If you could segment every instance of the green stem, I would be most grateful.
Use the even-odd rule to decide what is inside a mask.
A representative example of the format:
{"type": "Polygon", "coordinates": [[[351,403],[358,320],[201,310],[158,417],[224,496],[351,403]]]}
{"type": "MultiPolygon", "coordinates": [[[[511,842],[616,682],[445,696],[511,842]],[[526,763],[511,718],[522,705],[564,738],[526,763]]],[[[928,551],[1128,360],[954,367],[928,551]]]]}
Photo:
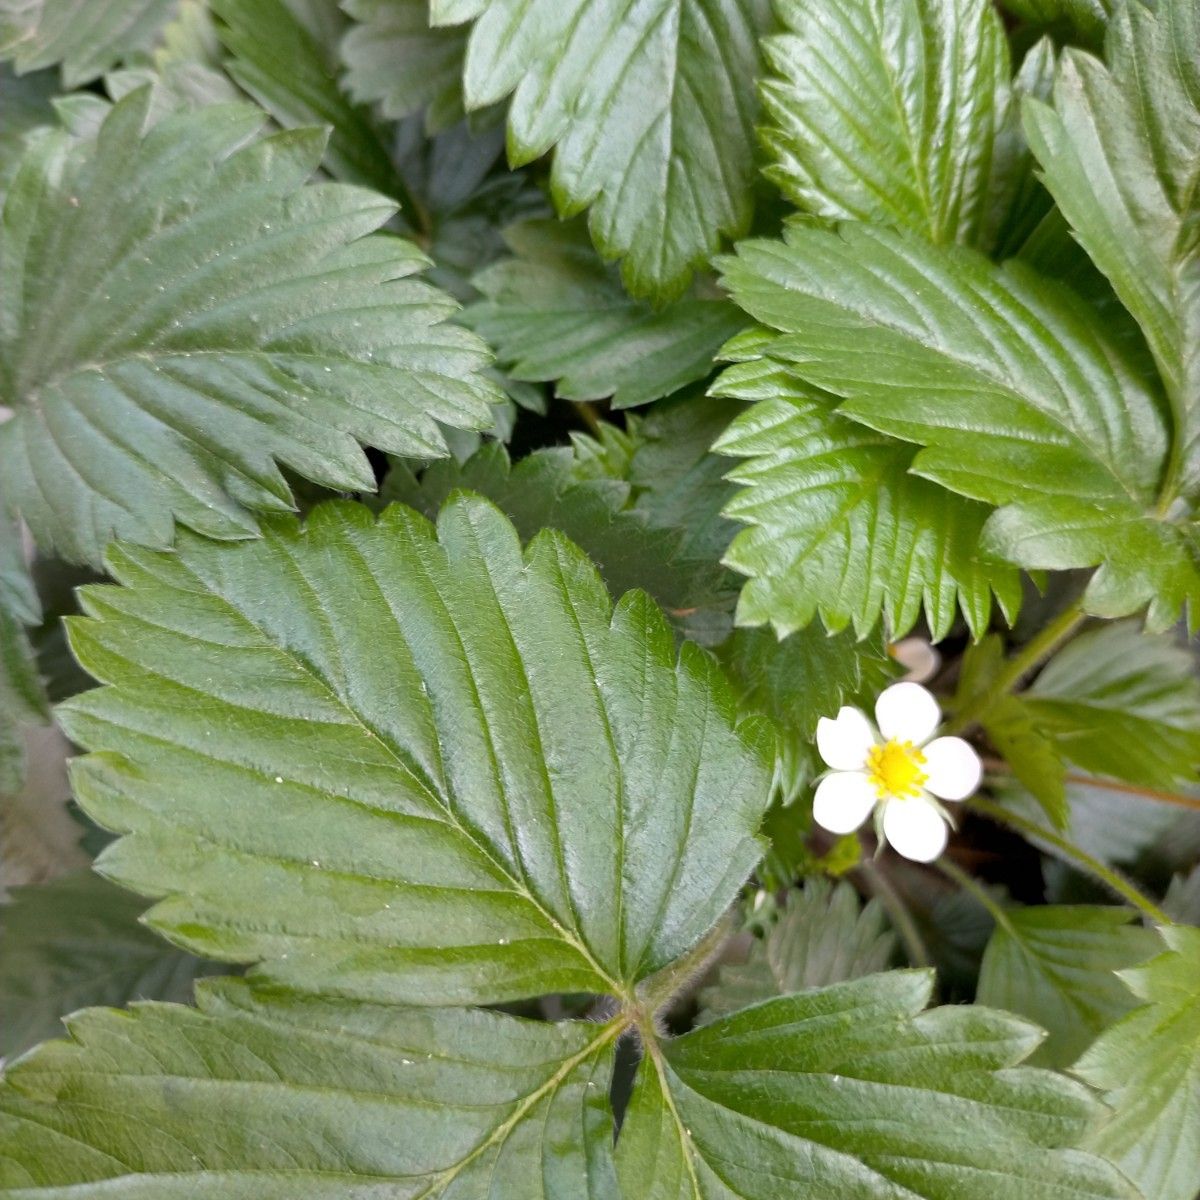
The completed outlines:
{"type": "Polygon", "coordinates": [[[960,733],[976,724],[998,699],[1013,689],[1027,674],[1038,666],[1075,632],[1086,619],[1080,602],[1076,601],[1068,607],[1009,659],[988,687],[968,698],[945,727],[946,733],[960,733]]]}
{"type": "Polygon", "coordinates": [[[571,401],[572,405],[587,426],[592,435],[599,438],[602,431],[602,422],[594,406],[586,401],[571,401]]]}
{"type": "Polygon", "coordinates": [[[930,966],[932,961],[919,930],[905,902],[883,872],[870,859],[863,859],[858,865],[858,869],[864,877],[868,890],[879,899],[901,940],[911,964],[915,966],[930,966]]]}
{"type": "Polygon", "coordinates": [[[1016,931],[1003,907],[996,903],[985,887],[947,858],[940,858],[936,864],[943,874],[961,888],[971,894],[992,916],[997,924],[1015,936],[1016,931]]]}
{"type": "Polygon", "coordinates": [[[1107,866],[1063,837],[1023,816],[978,795],[967,802],[970,808],[1029,837],[1038,839],[1051,847],[1060,859],[1081,868],[1158,925],[1172,925],[1172,921],[1155,903],[1119,872],[1107,866]]]}

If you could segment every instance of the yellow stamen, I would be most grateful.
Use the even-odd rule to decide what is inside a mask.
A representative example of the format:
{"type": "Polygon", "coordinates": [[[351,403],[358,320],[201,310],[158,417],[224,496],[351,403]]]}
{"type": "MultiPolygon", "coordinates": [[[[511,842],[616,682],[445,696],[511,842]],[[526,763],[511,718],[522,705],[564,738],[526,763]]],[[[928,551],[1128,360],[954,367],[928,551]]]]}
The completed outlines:
{"type": "Polygon", "coordinates": [[[879,799],[920,796],[922,786],[928,777],[921,769],[927,760],[922,752],[909,741],[900,742],[894,738],[883,744],[873,746],[868,753],[867,768],[870,780],[875,788],[879,799]]]}

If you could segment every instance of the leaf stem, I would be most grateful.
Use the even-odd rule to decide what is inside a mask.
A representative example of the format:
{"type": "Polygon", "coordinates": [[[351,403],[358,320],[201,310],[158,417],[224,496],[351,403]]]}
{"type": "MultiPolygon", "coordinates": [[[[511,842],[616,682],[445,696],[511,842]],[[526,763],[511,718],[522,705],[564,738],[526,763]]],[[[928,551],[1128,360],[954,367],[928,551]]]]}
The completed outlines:
{"type": "Polygon", "coordinates": [[[960,733],[974,726],[996,701],[1010,691],[1075,633],[1086,617],[1079,600],[1069,606],[1010,658],[988,687],[968,698],[945,727],[946,733],[960,733]]]}
{"type": "Polygon", "coordinates": [[[1058,834],[1011,810],[978,795],[966,802],[970,808],[1029,837],[1038,839],[1052,848],[1057,857],[1082,869],[1141,912],[1157,925],[1172,925],[1172,921],[1157,905],[1121,873],[1108,866],[1058,834]]]}
{"type": "MultiPolygon", "coordinates": [[[[1181,793],[1135,785],[1127,782],[1068,771],[1063,777],[1066,782],[1134,796],[1194,811],[1200,811],[1200,797],[1187,796],[1181,793]]],[[[983,761],[986,770],[992,774],[1014,775],[1012,768],[1003,760],[986,756],[983,761]]]]}

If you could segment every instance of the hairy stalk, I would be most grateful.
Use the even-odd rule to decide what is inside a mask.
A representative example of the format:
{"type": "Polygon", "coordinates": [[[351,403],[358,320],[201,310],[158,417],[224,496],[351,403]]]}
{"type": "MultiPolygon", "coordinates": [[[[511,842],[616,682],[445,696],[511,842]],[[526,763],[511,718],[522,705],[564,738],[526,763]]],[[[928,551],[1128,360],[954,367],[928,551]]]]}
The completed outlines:
{"type": "MultiPolygon", "coordinates": [[[[1194,811],[1200,811],[1200,797],[1190,796],[1181,793],[1141,786],[1118,780],[1099,777],[1076,772],[1067,772],[1063,777],[1066,782],[1138,797],[1194,811]]],[[[986,757],[982,760],[986,770],[992,774],[1001,774],[1011,777],[1015,774],[1009,764],[998,758],[986,757]]]]}
{"type": "Polygon", "coordinates": [[[1004,908],[995,901],[984,886],[950,860],[944,857],[937,861],[937,867],[949,879],[974,897],[996,921],[997,925],[1005,929],[1011,934],[1015,935],[1016,931],[1004,908]]]}
{"type": "Polygon", "coordinates": [[[880,901],[903,944],[910,963],[915,966],[930,966],[932,960],[921,934],[907,905],[885,874],[870,859],[863,859],[856,868],[863,878],[867,890],[880,901]]]}
{"type": "Polygon", "coordinates": [[[976,796],[966,802],[971,809],[997,822],[1008,826],[1051,847],[1056,856],[1089,874],[1141,912],[1154,923],[1160,925],[1172,925],[1172,921],[1157,905],[1121,873],[1107,866],[1063,837],[1031,820],[980,796],[976,796]]]}

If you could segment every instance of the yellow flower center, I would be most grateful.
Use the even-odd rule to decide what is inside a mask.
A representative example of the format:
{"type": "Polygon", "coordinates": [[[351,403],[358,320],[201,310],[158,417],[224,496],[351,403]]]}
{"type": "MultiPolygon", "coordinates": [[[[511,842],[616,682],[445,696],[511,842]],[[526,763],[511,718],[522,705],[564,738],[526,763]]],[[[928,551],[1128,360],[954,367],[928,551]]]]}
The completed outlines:
{"type": "Polygon", "coordinates": [[[912,742],[891,739],[884,744],[873,746],[868,753],[867,771],[879,799],[919,796],[921,787],[929,777],[921,769],[927,759],[912,742]]]}

